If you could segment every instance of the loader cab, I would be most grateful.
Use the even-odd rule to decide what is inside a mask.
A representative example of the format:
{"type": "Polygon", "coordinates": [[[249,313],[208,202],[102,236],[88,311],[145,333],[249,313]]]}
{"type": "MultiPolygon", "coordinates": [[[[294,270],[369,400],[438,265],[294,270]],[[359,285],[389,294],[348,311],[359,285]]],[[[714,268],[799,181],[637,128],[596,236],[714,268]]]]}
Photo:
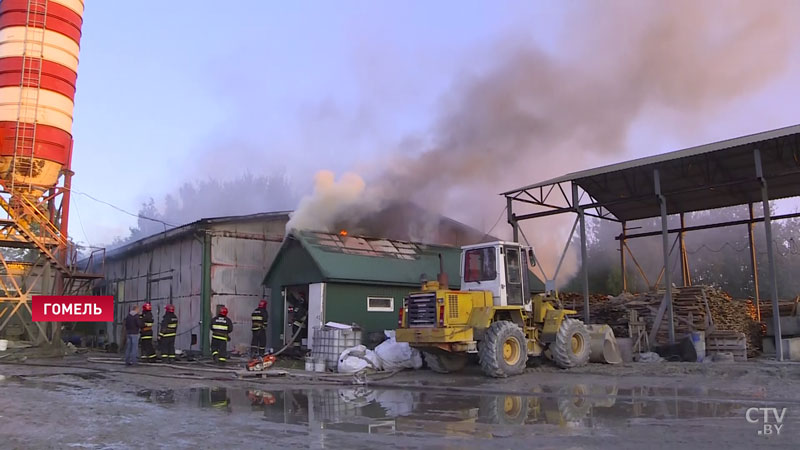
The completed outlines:
{"type": "Polygon", "coordinates": [[[530,301],[528,271],[529,261],[534,262],[533,249],[524,247],[517,243],[501,241],[462,247],[461,268],[462,279],[461,290],[466,291],[491,291],[495,306],[528,306],[530,301]]]}

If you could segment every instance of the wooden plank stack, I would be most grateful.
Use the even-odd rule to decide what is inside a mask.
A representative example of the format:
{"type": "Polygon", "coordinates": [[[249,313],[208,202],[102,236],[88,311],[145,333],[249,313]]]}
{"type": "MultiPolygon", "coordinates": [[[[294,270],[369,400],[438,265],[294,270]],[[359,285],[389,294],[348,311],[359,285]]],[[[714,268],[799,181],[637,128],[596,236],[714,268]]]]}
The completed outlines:
{"type": "MultiPolygon", "coordinates": [[[[730,332],[741,333],[745,338],[747,352],[752,358],[761,344],[762,327],[755,319],[755,309],[752,302],[735,300],[721,290],[707,286],[692,286],[673,289],[673,311],[675,319],[675,331],[677,338],[693,331],[705,331],[707,335],[720,332],[730,332]]],[[[615,297],[600,295],[590,295],[591,323],[609,324],[617,337],[628,337],[628,310],[635,310],[641,320],[646,322],[648,330],[652,329],[654,321],[665,293],[664,290],[638,294],[624,293],[615,297]]],[[[583,296],[577,293],[560,294],[564,307],[579,310],[579,318],[583,320],[583,296]]],[[[650,344],[663,344],[668,342],[668,326],[665,314],[658,332],[656,342],[650,344]]]]}
{"type": "MultiPolygon", "coordinates": [[[[768,298],[760,298],[760,305],[762,320],[766,320],[773,317],[773,312],[772,301],[768,298]]],[[[793,313],[795,306],[797,300],[793,301],[779,301],[779,316],[789,316],[793,313]]]]}

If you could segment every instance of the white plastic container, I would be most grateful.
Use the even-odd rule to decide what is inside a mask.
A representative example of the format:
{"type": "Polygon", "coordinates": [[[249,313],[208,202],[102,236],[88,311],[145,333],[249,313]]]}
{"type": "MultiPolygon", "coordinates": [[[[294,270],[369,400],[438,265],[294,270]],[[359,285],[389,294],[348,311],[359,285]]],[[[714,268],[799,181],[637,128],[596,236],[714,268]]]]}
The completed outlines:
{"type": "Polygon", "coordinates": [[[340,329],[329,327],[317,327],[313,329],[313,335],[312,359],[317,360],[322,359],[325,364],[325,370],[337,371],[338,361],[342,352],[349,348],[361,345],[362,331],[357,329],[340,329]]]}
{"type": "Polygon", "coordinates": [[[309,357],[305,357],[305,370],[309,372],[313,372],[315,369],[313,358],[309,357]]]}
{"type": "Polygon", "coordinates": [[[0,351],[6,351],[8,347],[8,340],[2,339],[0,339],[0,351]]]}
{"type": "Polygon", "coordinates": [[[326,363],[324,359],[320,358],[315,360],[314,361],[314,370],[315,372],[319,372],[321,373],[326,371],[326,363]]]}

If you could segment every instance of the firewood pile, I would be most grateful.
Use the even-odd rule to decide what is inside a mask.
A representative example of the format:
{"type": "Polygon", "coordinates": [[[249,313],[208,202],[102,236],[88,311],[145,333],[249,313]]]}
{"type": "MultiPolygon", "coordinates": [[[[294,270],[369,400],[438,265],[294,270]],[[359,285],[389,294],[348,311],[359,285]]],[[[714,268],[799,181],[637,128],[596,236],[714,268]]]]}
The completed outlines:
{"type": "MultiPolygon", "coordinates": [[[[748,342],[748,356],[753,356],[761,344],[762,327],[755,319],[755,309],[752,302],[734,300],[721,290],[706,286],[692,286],[673,289],[673,314],[675,318],[675,334],[679,336],[695,331],[711,332],[717,330],[733,331],[744,333],[748,342]]],[[[640,319],[645,321],[649,333],[652,328],[665,292],[661,290],[654,292],[635,294],[624,293],[616,297],[596,295],[590,296],[591,322],[609,324],[617,337],[628,337],[628,326],[629,310],[636,310],[640,319]]],[[[560,294],[564,307],[579,310],[579,317],[583,318],[583,296],[579,293],[560,294]]],[[[657,336],[657,343],[668,343],[668,314],[665,310],[657,336]]]]}
{"type": "MultiPolygon", "coordinates": [[[[762,320],[765,320],[773,317],[773,310],[772,303],[771,299],[767,298],[760,298],[760,308],[761,312],[762,320]]],[[[794,312],[795,304],[797,300],[793,301],[779,301],[779,316],[790,316],[794,312]]],[[[753,317],[755,317],[755,310],[753,317]]]]}
{"type": "Polygon", "coordinates": [[[756,321],[755,305],[749,300],[734,300],[726,293],[717,289],[707,287],[708,292],[707,296],[714,324],[716,330],[723,330],[739,332],[744,334],[747,340],[747,349],[748,357],[754,357],[761,346],[761,338],[765,330],[760,323],[756,321]]]}

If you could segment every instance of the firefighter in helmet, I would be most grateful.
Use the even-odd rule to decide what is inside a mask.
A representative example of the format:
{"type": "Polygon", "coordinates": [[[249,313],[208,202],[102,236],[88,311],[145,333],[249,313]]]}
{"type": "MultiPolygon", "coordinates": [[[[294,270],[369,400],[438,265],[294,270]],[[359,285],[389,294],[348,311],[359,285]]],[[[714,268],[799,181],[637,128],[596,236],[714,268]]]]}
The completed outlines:
{"type": "Polygon", "coordinates": [[[148,300],[143,306],[140,316],[140,322],[141,326],[140,330],[141,352],[141,357],[143,361],[150,362],[154,361],[156,357],[156,353],[153,343],[153,325],[154,321],[152,313],[152,305],[148,300]]]}
{"type": "Polygon", "coordinates": [[[175,306],[169,303],[165,308],[165,313],[161,323],[159,334],[159,347],[161,354],[161,358],[165,361],[175,361],[175,341],[178,323],[178,319],[175,313],[175,306]]]}
{"type": "Polygon", "coordinates": [[[228,313],[228,309],[224,306],[222,306],[217,316],[212,320],[211,325],[212,338],[211,343],[212,357],[218,364],[224,364],[227,360],[227,343],[230,339],[230,335],[233,329],[232,321],[227,317],[228,313]]]}
{"type": "Polygon", "coordinates": [[[266,300],[261,300],[251,316],[252,322],[252,327],[251,356],[255,358],[263,356],[266,348],[266,328],[268,321],[268,313],[266,309],[267,305],[266,300]]]}

